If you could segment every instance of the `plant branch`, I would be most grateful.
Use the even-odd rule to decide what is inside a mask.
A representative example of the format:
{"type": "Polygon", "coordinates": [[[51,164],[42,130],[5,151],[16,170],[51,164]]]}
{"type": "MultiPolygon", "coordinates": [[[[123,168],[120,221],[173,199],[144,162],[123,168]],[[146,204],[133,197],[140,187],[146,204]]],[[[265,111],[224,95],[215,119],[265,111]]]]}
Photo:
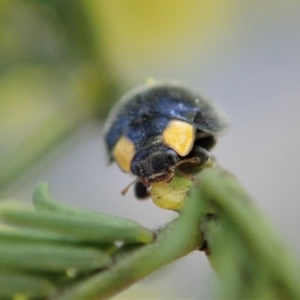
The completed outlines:
{"type": "Polygon", "coordinates": [[[71,299],[106,299],[118,293],[129,286],[145,277],[156,270],[199,248],[202,243],[199,228],[202,217],[200,210],[200,202],[196,194],[193,194],[187,204],[185,209],[180,217],[172,222],[159,232],[158,237],[155,242],[140,249],[118,261],[111,268],[88,279],[78,284],[72,288],[66,291],[59,297],[54,299],[64,300],[71,299]]]}
{"type": "Polygon", "coordinates": [[[201,225],[205,227],[204,233],[208,246],[209,258],[215,270],[222,281],[225,295],[231,298],[268,299],[291,298],[300,299],[299,274],[299,266],[295,258],[273,228],[251,200],[249,196],[234,177],[220,168],[216,169],[202,172],[196,188],[198,195],[203,201],[203,205],[213,210],[213,218],[201,225]]]}
{"type": "Polygon", "coordinates": [[[87,211],[65,205],[52,199],[45,184],[40,184],[34,192],[34,211],[11,204],[0,205],[0,218],[11,227],[0,226],[0,245],[3,249],[0,259],[0,264],[6,268],[0,275],[0,298],[17,292],[27,297],[50,297],[54,300],[79,300],[108,299],[157,270],[197,249],[205,250],[208,257],[222,284],[222,298],[235,299],[265,299],[269,300],[286,298],[300,299],[299,266],[294,257],[236,179],[231,174],[218,167],[201,171],[197,176],[186,202],[186,177],[177,176],[175,182],[160,187],[161,195],[185,202],[183,210],[179,212],[179,217],[156,232],[155,241],[153,232],[133,221],[87,211]],[[17,280],[12,280],[14,274],[22,279],[19,284],[17,280]],[[81,257],[91,263],[90,267],[81,257]],[[24,258],[20,263],[18,257],[24,258]],[[41,277],[36,277],[38,271],[41,277]]]}

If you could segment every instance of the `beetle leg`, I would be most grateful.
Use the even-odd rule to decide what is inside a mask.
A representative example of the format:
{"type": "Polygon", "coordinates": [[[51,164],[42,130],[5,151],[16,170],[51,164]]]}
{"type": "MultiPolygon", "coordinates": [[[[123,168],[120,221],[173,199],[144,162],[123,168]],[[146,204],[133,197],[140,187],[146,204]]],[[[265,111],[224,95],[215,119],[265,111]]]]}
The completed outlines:
{"type": "Polygon", "coordinates": [[[181,170],[184,169],[186,169],[194,167],[198,167],[204,164],[208,161],[210,157],[210,153],[206,150],[203,148],[199,146],[194,146],[190,153],[187,156],[180,160],[176,166],[177,167],[181,170]]]}
{"type": "Polygon", "coordinates": [[[170,169],[168,172],[167,176],[165,180],[166,183],[170,182],[173,178],[175,174],[175,172],[174,171],[170,169]]]}
{"type": "Polygon", "coordinates": [[[143,200],[148,197],[150,196],[149,188],[144,186],[144,185],[141,181],[137,181],[135,184],[135,189],[134,187],[135,195],[138,199],[139,199],[143,200]]]}
{"type": "Polygon", "coordinates": [[[199,135],[199,133],[197,133],[196,136],[196,141],[195,139],[194,147],[197,146],[203,148],[207,150],[209,150],[214,147],[214,146],[216,143],[216,138],[214,136],[210,136],[204,137],[199,138],[197,135],[199,135]]]}

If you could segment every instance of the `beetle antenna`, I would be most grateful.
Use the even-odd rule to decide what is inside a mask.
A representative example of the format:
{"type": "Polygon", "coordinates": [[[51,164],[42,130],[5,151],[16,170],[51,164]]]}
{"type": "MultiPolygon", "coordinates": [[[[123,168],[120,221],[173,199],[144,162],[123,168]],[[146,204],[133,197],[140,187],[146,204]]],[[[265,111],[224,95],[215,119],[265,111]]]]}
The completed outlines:
{"type": "Polygon", "coordinates": [[[121,192],[122,195],[125,195],[128,191],[130,187],[134,184],[139,181],[139,180],[138,176],[137,178],[125,187],[121,192]]]}

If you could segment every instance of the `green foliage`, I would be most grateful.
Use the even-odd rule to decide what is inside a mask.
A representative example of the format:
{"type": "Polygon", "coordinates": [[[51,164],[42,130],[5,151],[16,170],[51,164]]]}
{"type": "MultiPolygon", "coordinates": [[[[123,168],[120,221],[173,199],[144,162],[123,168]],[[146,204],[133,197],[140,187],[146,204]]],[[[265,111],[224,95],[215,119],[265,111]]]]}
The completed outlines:
{"type": "Polygon", "coordinates": [[[206,172],[201,178],[200,196],[203,200],[203,205],[212,209],[209,219],[201,226],[205,228],[204,232],[207,240],[209,254],[212,265],[223,283],[223,294],[225,298],[234,299],[300,299],[299,274],[299,266],[295,259],[283,242],[234,177],[220,169],[213,172],[206,172]]]}
{"type": "Polygon", "coordinates": [[[34,209],[14,203],[3,203],[0,208],[1,220],[10,226],[2,226],[0,230],[0,269],[4,271],[0,278],[0,298],[8,295],[5,282],[16,275],[16,278],[22,277],[19,286],[14,278],[11,283],[11,296],[18,294],[28,297],[43,297],[48,290],[47,296],[52,296],[68,285],[81,278],[82,279],[113,265],[114,255],[129,246],[134,247],[154,241],[154,233],[133,221],[107,215],[95,213],[78,209],[61,204],[52,199],[48,192],[47,184],[40,184],[36,189],[33,196],[34,209]],[[23,282],[34,282],[27,285],[23,282]]]}
{"type": "Polygon", "coordinates": [[[202,171],[197,177],[189,198],[178,218],[155,232],[150,231],[133,221],[88,211],[64,205],[52,199],[45,184],[40,184],[36,189],[33,196],[35,210],[10,203],[3,203],[0,208],[1,221],[9,225],[0,227],[0,298],[19,296],[32,299],[49,298],[57,300],[76,299],[102,299],[111,297],[163,266],[193,251],[201,249],[205,251],[214,269],[222,282],[221,298],[236,299],[265,299],[300,298],[298,266],[294,258],[234,177],[218,167],[202,171]]]}
{"type": "Polygon", "coordinates": [[[34,164],[51,149],[60,143],[82,124],[93,118],[103,117],[112,103],[111,99],[115,99],[116,84],[101,50],[95,44],[94,28],[92,27],[86,2],[80,0],[68,1],[44,1],[2,0],[0,6],[0,166],[0,193],[21,174],[34,164]]]}

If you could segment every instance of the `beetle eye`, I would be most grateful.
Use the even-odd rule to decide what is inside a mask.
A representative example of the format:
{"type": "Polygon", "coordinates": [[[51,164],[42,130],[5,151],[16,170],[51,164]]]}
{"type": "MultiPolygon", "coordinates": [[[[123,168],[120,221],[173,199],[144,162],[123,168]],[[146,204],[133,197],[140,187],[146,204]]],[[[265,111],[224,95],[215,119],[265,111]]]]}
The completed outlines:
{"type": "Polygon", "coordinates": [[[140,171],[139,168],[138,164],[134,159],[131,164],[131,172],[135,175],[139,176],[140,171]]]}
{"type": "Polygon", "coordinates": [[[165,152],[165,157],[167,164],[171,166],[175,165],[178,161],[178,154],[173,150],[170,149],[165,152]]]}

